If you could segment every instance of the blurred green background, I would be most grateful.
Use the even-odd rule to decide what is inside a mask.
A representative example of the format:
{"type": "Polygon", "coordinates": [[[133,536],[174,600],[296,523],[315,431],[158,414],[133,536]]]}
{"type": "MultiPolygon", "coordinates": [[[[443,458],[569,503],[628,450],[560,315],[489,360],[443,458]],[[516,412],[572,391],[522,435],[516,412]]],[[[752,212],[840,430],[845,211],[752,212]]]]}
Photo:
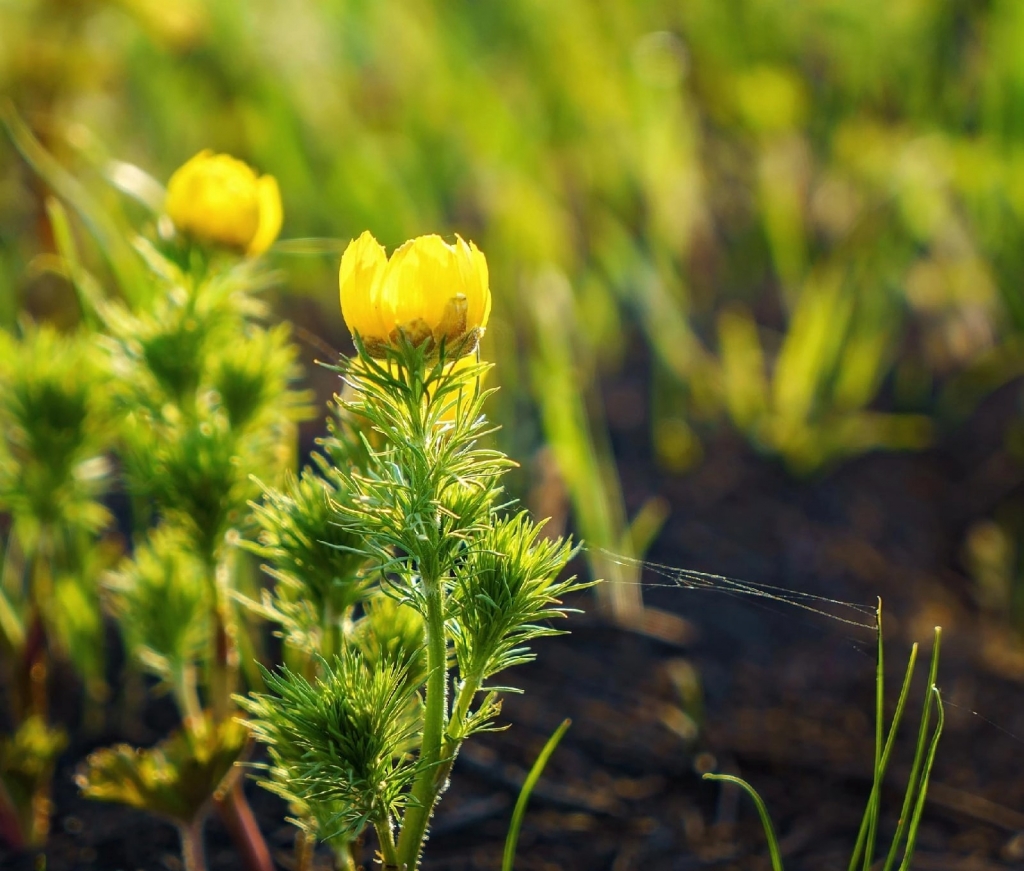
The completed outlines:
{"type": "MultiPolygon", "coordinates": [[[[316,326],[317,337],[338,348],[344,342],[334,274],[346,240],[367,228],[389,247],[422,232],[459,233],[476,241],[488,256],[496,305],[484,352],[497,363],[504,447],[521,459],[548,441],[588,542],[626,554],[641,552],[657,527],[661,507],[648,505],[631,526],[622,504],[597,384],[599,376],[632,364],[646,367],[652,453],[666,470],[681,473],[701,461],[702,439],[727,426],[798,474],[810,474],[867,449],[919,449],[1024,369],[1024,6],[1016,0],[687,0],[506,0],[501,3],[369,0],[211,2],[0,0],[0,92],[94,201],[133,220],[132,204],[114,189],[133,163],[162,180],[201,148],[230,152],[279,178],[285,205],[284,240],[336,240],[282,243],[270,256],[286,273],[278,308],[316,326]]],[[[21,309],[61,320],[74,318],[73,293],[38,266],[53,246],[44,206],[46,184],[0,139],[0,319],[10,326],[21,309]]],[[[1024,444],[1016,424],[1005,435],[1013,454],[1024,444]]],[[[1005,550],[987,526],[977,541],[1005,550]]],[[[624,568],[598,564],[594,570],[615,578],[624,568]]]]}

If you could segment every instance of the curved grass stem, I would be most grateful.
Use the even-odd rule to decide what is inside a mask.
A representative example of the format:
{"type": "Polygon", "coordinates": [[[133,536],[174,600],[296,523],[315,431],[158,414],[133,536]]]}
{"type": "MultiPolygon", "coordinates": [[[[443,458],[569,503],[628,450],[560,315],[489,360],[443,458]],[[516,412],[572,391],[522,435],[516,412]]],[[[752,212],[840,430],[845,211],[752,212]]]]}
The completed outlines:
{"type": "Polygon", "coordinates": [[[760,817],[768,844],[771,864],[773,871],[783,871],[781,852],[771,819],[763,800],[753,787],[743,779],[732,775],[707,773],[703,775],[703,779],[727,782],[736,785],[746,792],[754,802],[760,817]]]}

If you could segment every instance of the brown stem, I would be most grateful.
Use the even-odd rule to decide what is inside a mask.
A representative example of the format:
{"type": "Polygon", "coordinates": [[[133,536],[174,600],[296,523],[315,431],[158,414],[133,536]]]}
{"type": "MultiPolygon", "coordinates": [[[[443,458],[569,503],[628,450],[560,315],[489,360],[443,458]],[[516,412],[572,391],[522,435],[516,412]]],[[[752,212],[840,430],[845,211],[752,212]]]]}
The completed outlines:
{"type": "Polygon", "coordinates": [[[0,842],[6,843],[12,850],[17,851],[24,849],[27,844],[22,829],[22,824],[16,808],[4,784],[0,781],[0,842]]]}
{"type": "Polygon", "coordinates": [[[31,825],[29,837],[31,843],[40,846],[44,844],[49,833],[52,812],[51,789],[53,772],[51,766],[47,766],[46,770],[39,775],[32,791],[31,802],[31,825]]]}
{"type": "Polygon", "coordinates": [[[22,670],[19,676],[19,719],[23,720],[34,714],[46,718],[48,709],[47,679],[49,668],[47,650],[46,632],[39,609],[33,607],[22,660],[22,670]]]}
{"type": "Polygon", "coordinates": [[[185,871],[207,871],[203,841],[203,816],[199,815],[190,825],[179,825],[179,829],[182,846],[182,854],[185,871]]]}
{"type": "Polygon", "coordinates": [[[274,871],[274,865],[268,848],[245,796],[242,779],[238,778],[228,791],[221,797],[215,796],[214,801],[220,816],[224,824],[241,855],[244,867],[249,871],[274,871]]]}
{"type": "MultiPolygon", "coordinates": [[[[211,663],[210,684],[210,705],[215,723],[220,723],[228,718],[231,706],[230,695],[232,691],[230,670],[229,666],[231,650],[231,641],[220,603],[215,603],[213,611],[214,627],[214,655],[211,663]]],[[[219,596],[219,591],[215,591],[215,595],[219,596]]]]}
{"type": "Polygon", "coordinates": [[[311,871],[315,848],[315,839],[308,835],[306,831],[301,829],[296,832],[294,849],[295,863],[295,871],[311,871]]]}

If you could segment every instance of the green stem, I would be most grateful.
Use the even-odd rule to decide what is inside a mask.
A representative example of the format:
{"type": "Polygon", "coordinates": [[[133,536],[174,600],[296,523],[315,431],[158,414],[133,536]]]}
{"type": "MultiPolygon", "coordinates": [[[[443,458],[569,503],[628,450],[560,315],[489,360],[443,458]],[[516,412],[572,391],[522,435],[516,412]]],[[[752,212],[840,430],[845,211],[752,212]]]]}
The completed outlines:
{"type": "Polygon", "coordinates": [[[377,834],[383,867],[383,871],[392,871],[399,868],[397,850],[394,838],[392,819],[388,818],[374,823],[374,828],[377,834]]]}
{"type": "Polygon", "coordinates": [[[732,783],[745,791],[755,804],[762,823],[769,849],[772,871],[783,871],[781,853],[770,816],[764,803],[760,796],[752,786],[741,778],[732,775],[705,773],[702,779],[732,783]]]}
{"type": "Polygon", "coordinates": [[[198,733],[205,730],[205,721],[198,693],[195,667],[191,662],[182,664],[174,673],[173,694],[185,727],[194,733],[198,733]]]}
{"type": "Polygon", "coordinates": [[[321,654],[329,663],[341,650],[341,633],[338,616],[329,601],[324,607],[321,629],[322,636],[321,643],[321,654]]]}
{"type": "Polygon", "coordinates": [[[348,843],[346,842],[340,845],[336,845],[332,848],[333,860],[332,866],[333,871],[356,871],[356,867],[353,863],[351,854],[348,843]]]}
{"type": "Polygon", "coordinates": [[[28,553],[25,569],[28,580],[28,630],[23,655],[21,715],[22,720],[35,713],[48,722],[49,716],[49,700],[48,695],[50,662],[47,629],[43,616],[44,612],[43,603],[48,602],[53,594],[51,566],[46,554],[48,542],[47,532],[44,527],[40,531],[36,547],[28,553]]]}
{"type": "Polygon", "coordinates": [[[441,775],[442,747],[447,717],[447,650],[444,620],[444,609],[442,585],[439,581],[423,578],[426,605],[425,626],[428,674],[426,688],[423,737],[420,750],[419,771],[412,788],[410,805],[405,813],[397,846],[398,865],[412,871],[417,867],[433,807],[445,781],[441,775]]]}
{"type": "MultiPolygon", "coordinates": [[[[919,781],[922,765],[925,761],[927,738],[930,722],[930,715],[932,700],[932,692],[935,688],[941,645],[941,627],[935,627],[934,640],[925,701],[920,724],[915,754],[902,807],[898,825],[883,867],[883,871],[889,871],[894,866],[900,845],[910,823],[912,806],[919,781]]],[[[943,713],[940,698],[937,709],[941,720],[943,713]]],[[[904,856],[910,857],[914,851],[910,849],[904,856]]],[[[929,775],[926,768],[925,779],[929,775]]]]}
{"type": "Polygon", "coordinates": [[[231,714],[231,695],[234,689],[236,669],[232,668],[233,650],[230,621],[230,605],[222,594],[218,574],[220,568],[216,559],[212,556],[207,559],[207,571],[212,590],[211,616],[213,625],[212,654],[210,662],[209,703],[214,724],[227,720],[231,714]]]}
{"type": "MultiPolygon", "coordinates": [[[[483,679],[481,675],[475,674],[467,676],[460,687],[453,706],[451,721],[462,735],[462,726],[468,716],[472,701],[479,690],[483,679]]],[[[462,743],[460,739],[457,743],[462,743]]]]}
{"type": "Polygon", "coordinates": [[[876,736],[874,766],[875,771],[872,792],[869,799],[871,809],[864,854],[864,871],[869,871],[873,863],[876,847],[878,818],[883,776],[882,758],[884,747],[884,652],[882,618],[882,602],[879,598],[876,612],[878,626],[877,651],[876,706],[876,736]]]}

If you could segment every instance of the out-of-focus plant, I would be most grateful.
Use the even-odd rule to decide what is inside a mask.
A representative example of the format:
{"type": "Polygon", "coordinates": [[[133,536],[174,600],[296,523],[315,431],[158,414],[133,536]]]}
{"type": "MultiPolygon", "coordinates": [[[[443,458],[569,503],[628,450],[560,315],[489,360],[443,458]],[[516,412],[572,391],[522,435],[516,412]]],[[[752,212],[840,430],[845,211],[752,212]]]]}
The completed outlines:
{"type": "MultiPolygon", "coordinates": [[[[968,528],[962,548],[962,559],[968,574],[974,583],[974,596],[981,610],[991,619],[1006,624],[1019,636],[1024,635],[1024,548],[1020,545],[1024,538],[1024,514],[1019,497],[1012,495],[1000,500],[992,517],[977,521],[968,528]]],[[[1001,668],[1009,665],[1011,671],[1016,672],[1020,669],[1012,654],[1007,660],[1004,634],[990,632],[988,641],[982,652],[1001,668]]]]}
{"type": "MultiPolygon", "coordinates": [[[[538,415],[572,493],[580,527],[594,547],[630,551],[628,529],[604,443],[602,414],[589,378],[621,363],[632,323],[640,324],[652,350],[651,429],[656,457],[678,471],[698,461],[706,429],[728,420],[758,447],[803,472],[870,448],[916,447],[927,439],[937,386],[964,372],[938,413],[966,407],[1020,370],[1024,311],[1016,285],[1024,236],[1024,204],[1018,195],[1023,131],[1012,108],[1019,88],[1015,45],[1024,23],[1009,0],[952,12],[939,0],[904,7],[871,0],[849,10],[843,3],[740,0],[725,10],[716,0],[687,3],[506,2],[499,15],[465,2],[293,3],[287,14],[268,2],[176,4],[173,11],[148,2],[97,2],[53,17],[50,0],[32,0],[8,14],[10,38],[0,48],[0,80],[51,148],[121,183],[132,173],[104,152],[103,141],[165,167],[212,141],[253,157],[283,182],[297,235],[349,234],[366,225],[392,243],[433,227],[468,227],[491,252],[495,289],[508,303],[486,342],[505,388],[493,412],[504,424],[523,420],[529,392],[541,407],[552,403],[530,370],[558,327],[531,288],[542,275],[564,275],[579,339],[545,369],[577,398],[573,415],[544,407],[538,415]],[[602,487],[578,484],[582,465],[604,469],[602,487]],[[579,445],[593,463],[567,462],[579,445]]],[[[0,270],[16,271],[34,227],[30,198],[10,199],[0,270]]],[[[297,292],[321,288],[325,273],[309,261],[295,269],[297,292]]],[[[541,441],[530,423],[504,429],[517,454],[541,441]]],[[[16,177],[0,194],[27,187],[16,177]]]]}
{"type": "MultiPolygon", "coordinates": [[[[886,871],[896,868],[906,871],[910,868],[917,844],[917,836],[926,800],[930,778],[944,724],[944,709],[940,692],[936,683],[940,653],[941,627],[935,628],[931,660],[913,759],[896,830],[883,858],[877,855],[883,784],[908,699],[917,662],[918,644],[913,644],[903,683],[894,713],[887,730],[885,725],[884,654],[881,621],[881,602],[878,611],[876,689],[876,722],[872,788],[848,865],[849,871],[879,867],[886,871]],[[936,718],[935,726],[931,725],[933,712],[936,718]]],[[[704,778],[735,784],[750,796],[758,811],[769,846],[772,871],[783,871],[782,855],[767,808],[756,790],[746,781],[736,776],[707,773],[704,778]]]]}
{"type": "Polygon", "coordinates": [[[67,742],[62,728],[54,723],[50,709],[51,671],[58,660],[70,661],[84,680],[94,704],[102,699],[104,690],[102,626],[97,583],[106,557],[99,537],[111,518],[101,500],[108,483],[107,451],[111,441],[109,410],[103,385],[109,376],[96,343],[86,333],[62,334],[52,327],[24,322],[17,337],[0,332],[0,508],[6,522],[0,590],[0,647],[9,701],[8,734],[0,737],[0,834],[14,846],[39,845],[45,838],[49,826],[51,777],[56,758],[67,742]]]}
{"type": "MultiPolygon", "coordinates": [[[[268,274],[256,259],[239,255],[265,249],[280,228],[280,201],[275,187],[232,158],[202,154],[183,169],[188,197],[168,197],[166,215],[160,185],[136,169],[135,188],[158,193],[147,200],[155,209],[139,234],[122,225],[59,167],[14,116],[7,115],[8,124],[21,151],[92,230],[117,282],[113,294],[87,269],[76,244],[70,216],[55,199],[50,205],[60,255],[47,267],[67,277],[77,292],[83,319],[96,329],[93,352],[105,347],[103,395],[117,429],[120,464],[131,507],[133,553],[111,577],[109,599],[133,659],[171,691],[182,716],[182,728],[150,752],[118,748],[93,754],[78,779],[87,795],[149,808],[179,824],[188,861],[200,868],[202,820],[214,802],[252,869],[269,869],[272,864],[237,780],[224,777],[246,746],[246,731],[235,726],[231,694],[240,688],[240,667],[253,660],[253,645],[234,597],[253,583],[244,557],[234,546],[250,519],[249,501],[260,492],[253,475],[271,483],[295,462],[296,421],[305,414],[306,396],[291,387],[299,371],[286,326],[263,326],[264,307],[255,295],[268,283],[268,274]],[[197,162],[212,164],[211,171],[196,171],[197,162]]],[[[76,489],[64,500],[61,480],[35,482],[74,510],[76,489]]],[[[56,441],[47,452],[71,468],[63,443],[56,441]]],[[[70,386],[87,376],[82,363],[66,377],[70,386]]],[[[18,520],[16,528],[36,529],[18,520]]]]}
{"type": "Polygon", "coordinates": [[[236,787],[231,772],[246,743],[246,729],[229,718],[217,718],[205,709],[199,688],[210,688],[211,681],[202,677],[211,668],[217,652],[212,649],[215,592],[209,578],[209,564],[195,554],[194,540],[183,530],[164,524],[136,542],[135,551],[108,580],[111,605],[131,654],[172,693],[182,718],[182,727],[151,749],[136,749],[124,744],[91,753],[77,779],[85,795],[98,800],[120,802],[164,817],[179,827],[186,866],[192,871],[204,868],[201,827],[213,801],[225,803],[236,787]]]}
{"type": "Polygon", "coordinates": [[[501,453],[480,444],[493,430],[481,411],[487,393],[478,386],[487,367],[471,360],[490,307],[484,256],[459,239],[453,247],[432,236],[413,240],[387,259],[377,242],[364,235],[347,249],[341,268],[342,308],[359,353],[342,371],[350,392],[341,406],[361,432],[365,450],[359,463],[346,462],[339,444],[327,445],[327,455],[343,464],[319,463],[329,486],[308,476],[285,493],[268,493],[260,546],[280,583],[263,605],[285,628],[284,636],[303,654],[298,667],[267,674],[268,691],[242,701],[270,755],[266,786],[287,799],[309,837],[334,842],[340,867],[353,867],[356,859],[344,848],[373,827],[384,867],[413,869],[419,864],[429,821],[464,739],[495,726],[502,689],[489,683],[498,672],[531,659],[528,642],[554,631],[545,621],[565,614],[559,597],[584,585],[557,577],[574,551],[565,540],[540,538],[541,527],[522,512],[509,515],[499,480],[512,463],[501,453]],[[334,534],[312,546],[327,523],[336,525],[334,534]],[[351,621],[356,600],[363,617],[351,621]]]}
{"type": "Polygon", "coordinates": [[[830,461],[874,448],[905,449],[924,447],[930,440],[932,422],[925,415],[880,413],[867,407],[879,389],[892,350],[888,335],[890,327],[864,294],[858,294],[842,275],[834,274],[804,287],[770,372],[757,323],[747,309],[738,305],[722,313],[718,320],[719,355],[715,371],[729,418],[756,446],[782,456],[795,471],[810,471],[830,461]]]}
{"type": "MultiPolygon", "coordinates": [[[[938,413],[969,406],[1020,369],[1024,309],[1017,294],[1024,207],[1017,195],[1023,132],[1012,111],[1017,79],[1014,40],[1024,24],[1008,0],[952,14],[937,0],[906,9],[872,0],[851,11],[834,2],[806,3],[794,12],[784,0],[740,0],[730,15],[714,0],[675,4],[510,2],[497,15],[462,2],[298,3],[286,15],[269,3],[176,4],[173,13],[146,2],[96,2],[51,22],[50,0],[32,0],[9,15],[11,36],[0,49],[0,78],[50,147],[120,183],[130,183],[132,169],[108,158],[101,141],[168,162],[213,141],[251,155],[283,182],[298,234],[350,233],[367,224],[392,243],[434,226],[469,226],[490,251],[497,293],[528,305],[498,305],[506,320],[486,341],[505,388],[494,413],[505,424],[521,419],[528,391],[540,406],[548,399],[529,370],[552,328],[541,295],[529,290],[543,274],[565,276],[580,337],[555,376],[587,401],[572,417],[541,409],[539,417],[560,464],[579,445],[607,470],[601,492],[576,484],[579,469],[563,469],[580,523],[593,546],[620,551],[631,539],[605,455],[602,413],[587,379],[621,362],[631,322],[641,325],[654,355],[650,409],[655,455],[677,471],[698,462],[706,429],[729,420],[757,446],[804,472],[869,448],[912,448],[927,440],[937,387],[964,373],[938,413]]],[[[10,245],[0,248],[0,269],[14,270],[27,249],[26,197],[10,204],[10,245]]],[[[310,262],[295,270],[296,291],[322,287],[324,272],[310,262]]],[[[539,442],[536,428],[519,425],[502,436],[519,449],[539,442]]],[[[0,194],[25,188],[16,177],[0,194]]]]}

